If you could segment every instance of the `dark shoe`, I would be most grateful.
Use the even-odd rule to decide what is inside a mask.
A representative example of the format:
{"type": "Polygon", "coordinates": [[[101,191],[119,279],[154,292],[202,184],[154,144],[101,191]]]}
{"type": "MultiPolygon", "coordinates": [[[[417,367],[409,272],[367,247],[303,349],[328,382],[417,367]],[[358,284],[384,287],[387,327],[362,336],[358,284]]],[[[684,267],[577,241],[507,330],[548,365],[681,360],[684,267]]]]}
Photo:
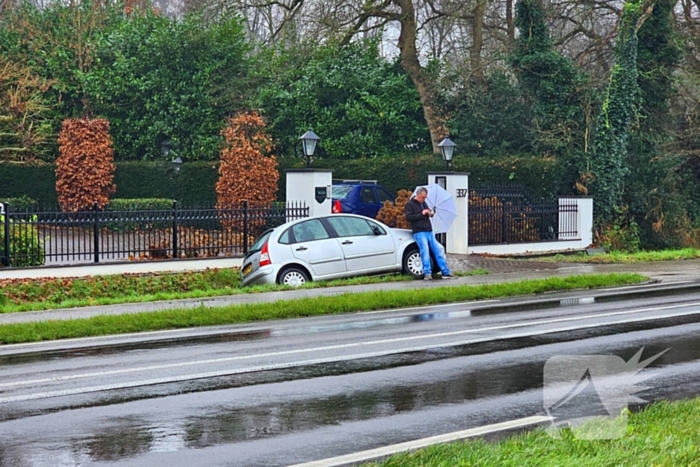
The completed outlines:
{"type": "Polygon", "coordinates": [[[423,280],[426,281],[432,281],[433,279],[434,278],[430,275],[427,275],[423,277],[423,280]]]}
{"type": "Polygon", "coordinates": [[[442,275],[442,279],[446,279],[449,280],[453,279],[457,279],[457,277],[453,275],[449,274],[445,275],[442,275]]]}

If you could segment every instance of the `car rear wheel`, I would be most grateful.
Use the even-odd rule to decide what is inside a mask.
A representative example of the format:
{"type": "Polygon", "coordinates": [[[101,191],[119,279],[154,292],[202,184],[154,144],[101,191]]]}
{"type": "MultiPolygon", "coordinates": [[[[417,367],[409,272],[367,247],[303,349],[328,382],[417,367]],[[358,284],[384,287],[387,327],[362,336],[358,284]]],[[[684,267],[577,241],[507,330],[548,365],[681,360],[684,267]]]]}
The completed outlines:
{"type": "Polygon", "coordinates": [[[418,278],[423,276],[423,267],[418,248],[411,248],[404,253],[402,268],[403,273],[418,278]]]}
{"type": "Polygon", "coordinates": [[[309,279],[308,274],[302,270],[297,268],[287,268],[279,275],[278,284],[283,285],[294,287],[298,287],[303,285],[310,280],[309,279]]]}

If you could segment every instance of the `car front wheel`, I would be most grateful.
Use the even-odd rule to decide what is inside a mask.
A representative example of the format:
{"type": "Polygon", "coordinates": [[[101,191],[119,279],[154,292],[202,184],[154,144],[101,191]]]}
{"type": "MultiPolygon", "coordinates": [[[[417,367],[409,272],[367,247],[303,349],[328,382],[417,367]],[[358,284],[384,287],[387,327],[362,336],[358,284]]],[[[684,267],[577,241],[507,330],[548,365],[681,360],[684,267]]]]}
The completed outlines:
{"type": "Polygon", "coordinates": [[[410,248],[404,255],[402,268],[404,274],[412,275],[415,279],[423,276],[423,267],[419,252],[417,248],[410,248]]]}
{"type": "Polygon", "coordinates": [[[298,287],[303,285],[309,281],[309,277],[303,270],[296,268],[290,268],[283,271],[280,275],[278,280],[278,284],[283,285],[294,287],[298,287]]]}

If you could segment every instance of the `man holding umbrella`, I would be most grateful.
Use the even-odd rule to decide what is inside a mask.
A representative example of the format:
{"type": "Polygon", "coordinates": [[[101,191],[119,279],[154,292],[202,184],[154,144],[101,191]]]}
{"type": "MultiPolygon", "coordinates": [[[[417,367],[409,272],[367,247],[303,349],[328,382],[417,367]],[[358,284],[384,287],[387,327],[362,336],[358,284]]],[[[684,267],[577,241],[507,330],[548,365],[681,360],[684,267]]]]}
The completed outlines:
{"type": "Polygon", "coordinates": [[[442,279],[455,279],[456,277],[451,275],[444,255],[442,249],[437,241],[433,232],[432,224],[430,219],[434,213],[425,202],[428,195],[428,190],[424,187],[417,187],[413,197],[405,204],[405,214],[406,220],[410,223],[414,238],[418,246],[423,267],[424,276],[423,280],[432,280],[431,267],[430,252],[432,252],[442,273],[442,279]]]}

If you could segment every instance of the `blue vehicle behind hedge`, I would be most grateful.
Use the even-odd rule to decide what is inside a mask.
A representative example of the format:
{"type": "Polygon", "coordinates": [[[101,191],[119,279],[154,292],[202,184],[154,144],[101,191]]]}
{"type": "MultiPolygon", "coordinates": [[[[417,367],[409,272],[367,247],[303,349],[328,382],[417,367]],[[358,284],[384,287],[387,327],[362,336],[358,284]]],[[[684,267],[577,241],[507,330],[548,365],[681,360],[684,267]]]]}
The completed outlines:
{"type": "Polygon", "coordinates": [[[383,205],[385,201],[389,201],[393,204],[395,200],[393,195],[383,187],[377,184],[376,180],[343,180],[333,182],[332,193],[332,213],[349,213],[356,214],[372,218],[376,218],[378,212],[383,205]]]}

